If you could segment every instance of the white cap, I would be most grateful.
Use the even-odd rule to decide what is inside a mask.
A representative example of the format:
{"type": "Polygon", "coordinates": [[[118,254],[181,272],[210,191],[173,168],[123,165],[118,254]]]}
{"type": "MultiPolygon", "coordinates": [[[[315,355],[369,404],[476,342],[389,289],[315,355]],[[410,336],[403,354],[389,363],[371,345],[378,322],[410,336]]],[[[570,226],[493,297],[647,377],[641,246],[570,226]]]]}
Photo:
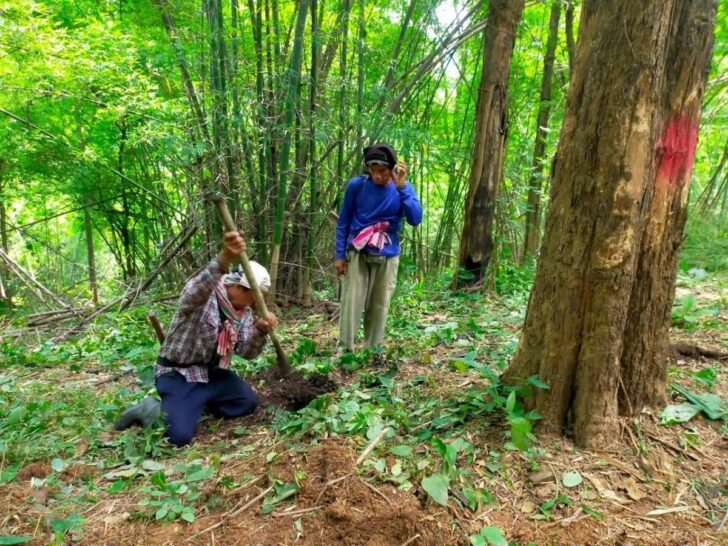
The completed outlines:
{"type": "MultiPolygon", "coordinates": [[[[254,261],[250,261],[249,264],[256,281],[262,292],[266,293],[270,290],[271,282],[270,275],[264,266],[254,261]]],[[[224,279],[225,286],[241,285],[242,286],[249,289],[251,288],[248,280],[241,267],[238,271],[227,274],[224,279]]]]}

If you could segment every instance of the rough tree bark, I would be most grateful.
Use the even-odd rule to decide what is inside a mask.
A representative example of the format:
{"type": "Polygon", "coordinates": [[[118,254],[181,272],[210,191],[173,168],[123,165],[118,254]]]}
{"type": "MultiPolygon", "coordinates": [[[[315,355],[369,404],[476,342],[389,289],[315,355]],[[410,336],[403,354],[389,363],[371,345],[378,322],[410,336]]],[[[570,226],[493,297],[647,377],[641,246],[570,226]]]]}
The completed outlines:
{"type": "Polygon", "coordinates": [[[647,186],[650,197],[634,283],[632,287],[621,362],[621,376],[625,389],[620,389],[619,407],[622,414],[638,414],[642,407],[663,404],[666,399],[666,371],[668,360],[669,334],[679,253],[684,237],[691,173],[697,143],[702,101],[710,67],[716,7],[713,0],[677,1],[673,13],[673,25],[667,57],[664,90],[659,107],[663,117],[654,154],[652,183],[647,186]]]}
{"type": "Polygon", "coordinates": [[[665,386],[664,349],[673,295],[676,262],[683,229],[689,179],[694,156],[702,96],[709,64],[716,7],[715,0],[648,0],[638,3],[622,0],[609,3],[587,0],[582,7],[579,42],[552,182],[551,199],[534,287],[530,298],[521,342],[504,378],[507,382],[537,374],[551,386],[534,394],[533,403],[542,416],[541,427],[548,432],[561,433],[571,424],[577,445],[601,448],[615,442],[618,413],[638,413],[643,404],[659,402],[665,386]]]}
{"type": "Polygon", "coordinates": [[[483,73],[479,89],[476,116],[476,131],[473,163],[464,211],[464,221],[459,253],[459,266],[471,274],[473,284],[481,280],[491,257],[493,249],[492,230],[497,189],[502,177],[503,157],[507,135],[507,95],[511,61],[517,28],[524,6],[524,0],[492,0],[489,7],[484,35],[485,44],[483,62],[483,73]]]}

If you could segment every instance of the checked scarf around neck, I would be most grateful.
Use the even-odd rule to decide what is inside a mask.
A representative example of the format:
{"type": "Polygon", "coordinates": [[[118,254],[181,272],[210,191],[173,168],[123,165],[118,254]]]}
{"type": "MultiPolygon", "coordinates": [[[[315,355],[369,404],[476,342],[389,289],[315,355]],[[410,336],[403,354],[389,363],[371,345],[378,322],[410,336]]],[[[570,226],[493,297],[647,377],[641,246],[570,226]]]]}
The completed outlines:
{"type": "Polygon", "coordinates": [[[391,239],[387,232],[389,225],[389,221],[382,221],[369,226],[361,230],[352,240],[352,244],[357,251],[361,251],[364,247],[369,246],[376,248],[380,251],[384,248],[385,245],[391,243],[391,239]]]}
{"type": "Polygon", "coordinates": [[[235,347],[239,330],[246,313],[245,310],[236,310],[230,301],[227,294],[227,291],[222,278],[215,289],[218,305],[225,317],[222,327],[218,335],[217,344],[217,352],[220,356],[219,366],[222,368],[228,368],[235,347]]]}

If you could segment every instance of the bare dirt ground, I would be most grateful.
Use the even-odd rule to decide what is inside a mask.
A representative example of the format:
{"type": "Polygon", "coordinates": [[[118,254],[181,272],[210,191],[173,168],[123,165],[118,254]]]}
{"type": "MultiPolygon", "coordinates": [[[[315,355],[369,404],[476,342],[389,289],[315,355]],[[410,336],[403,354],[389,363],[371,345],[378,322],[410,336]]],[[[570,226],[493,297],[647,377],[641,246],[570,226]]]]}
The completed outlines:
{"type": "MultiPolygon", "coordinates": [[[[82,534],[67,535],[65,544],[94,545],[167,545],[192,544],[425,546],[469,544],[469,536],[484,526],[499,526],[513,545],[707,545],[728,544],[728,441],[722,423],[699,416],[687,423],[664,426],[656,415],[646,412],[638,420],[622,420],[617,448],[597,452],[578,450],[565,438],[538,437],[542,453],[537,466],[524,453],[504,450],[502,428],[475,419],[464,426],[468,440],[485,454],[494,451],[504,452],[501,472],[488,472],[484,459],[471,461],[471,468],[495,500],[475,513],[452,501],[447,508],[434,504],[418,486],[406,492],[377,478],[376,472],[355,462],[366,446],[365,440],[349,436],[282,438],[270,432],[268,414],[259,412],[250,417],[209,427],[200,437],[196,450],[203,453],[237,438],[236,428],[247,427],[245,454],[222,460],[217,478],[228,477],[243,484],[232,489],[215,486],[202,492],[197,506],[204,506],[193,523],[179,522],[164,524],[133,516],[139,510],[137,493],[109,495],[103,472],[94,466],[74,465],[62,473],[66,487],[92,483],[94,501],[76,508],[85,520],[82,534]],[[300,483],[299,492],[267,514],[263,512],[261,501],[276,481],[300,483]],[[561,478],[566,471],[578,471],[584,482],[567,490],[561,478]],[[544,520],[543,503],[556,499],[544,520]]],[[[33,486],[31,480],[45,478],[51,471],[49,462],[34,462],[21,469],[17,479],[0,492],[0,533],[34,537],[28,544],[48,544],[52,535],[45,522],[51,491],[33,486]]],[[[400,365],[396,382],[427,371],[433,392],[459,392],[467,382],[472,388],[485,380],[474,373],[469,376],[429,364],[459,349],[441,345],[400,365]]],[[[728,361],[721,359],[675,355],[670,370],[670,382],[699,390],[692,373],[710,365],[718,371],[713,392],[728,401],[728,361]]],[[[690,333],[674,332],[673,341],[728,352],[728,342],[720,329],[690,333]]],[[[322,331],[318,340],[323,346],[331,343],[329,331],[322,331]]],[[[352,379],[341,375],[335,381],[343,386],[352,379]]]]}

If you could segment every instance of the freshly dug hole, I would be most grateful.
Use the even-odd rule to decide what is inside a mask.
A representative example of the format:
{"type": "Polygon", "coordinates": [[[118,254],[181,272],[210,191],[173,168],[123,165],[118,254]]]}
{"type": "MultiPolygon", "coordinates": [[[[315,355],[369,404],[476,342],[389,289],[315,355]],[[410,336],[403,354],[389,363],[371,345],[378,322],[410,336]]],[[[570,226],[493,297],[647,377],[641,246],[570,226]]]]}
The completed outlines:
{"type": "Polygon", "coordinates": [[[276,369],[272,367],[251,378],[251,382],[259,395],[261,408],[271,404],[290,411],[296,411],[306,406],[316,398],[322,394],[335,391],[339,386],[325,375],[315,374],[305,378],[300,372],[293,370],[287,377],[280,379],[276,377],[276,369]]]}

